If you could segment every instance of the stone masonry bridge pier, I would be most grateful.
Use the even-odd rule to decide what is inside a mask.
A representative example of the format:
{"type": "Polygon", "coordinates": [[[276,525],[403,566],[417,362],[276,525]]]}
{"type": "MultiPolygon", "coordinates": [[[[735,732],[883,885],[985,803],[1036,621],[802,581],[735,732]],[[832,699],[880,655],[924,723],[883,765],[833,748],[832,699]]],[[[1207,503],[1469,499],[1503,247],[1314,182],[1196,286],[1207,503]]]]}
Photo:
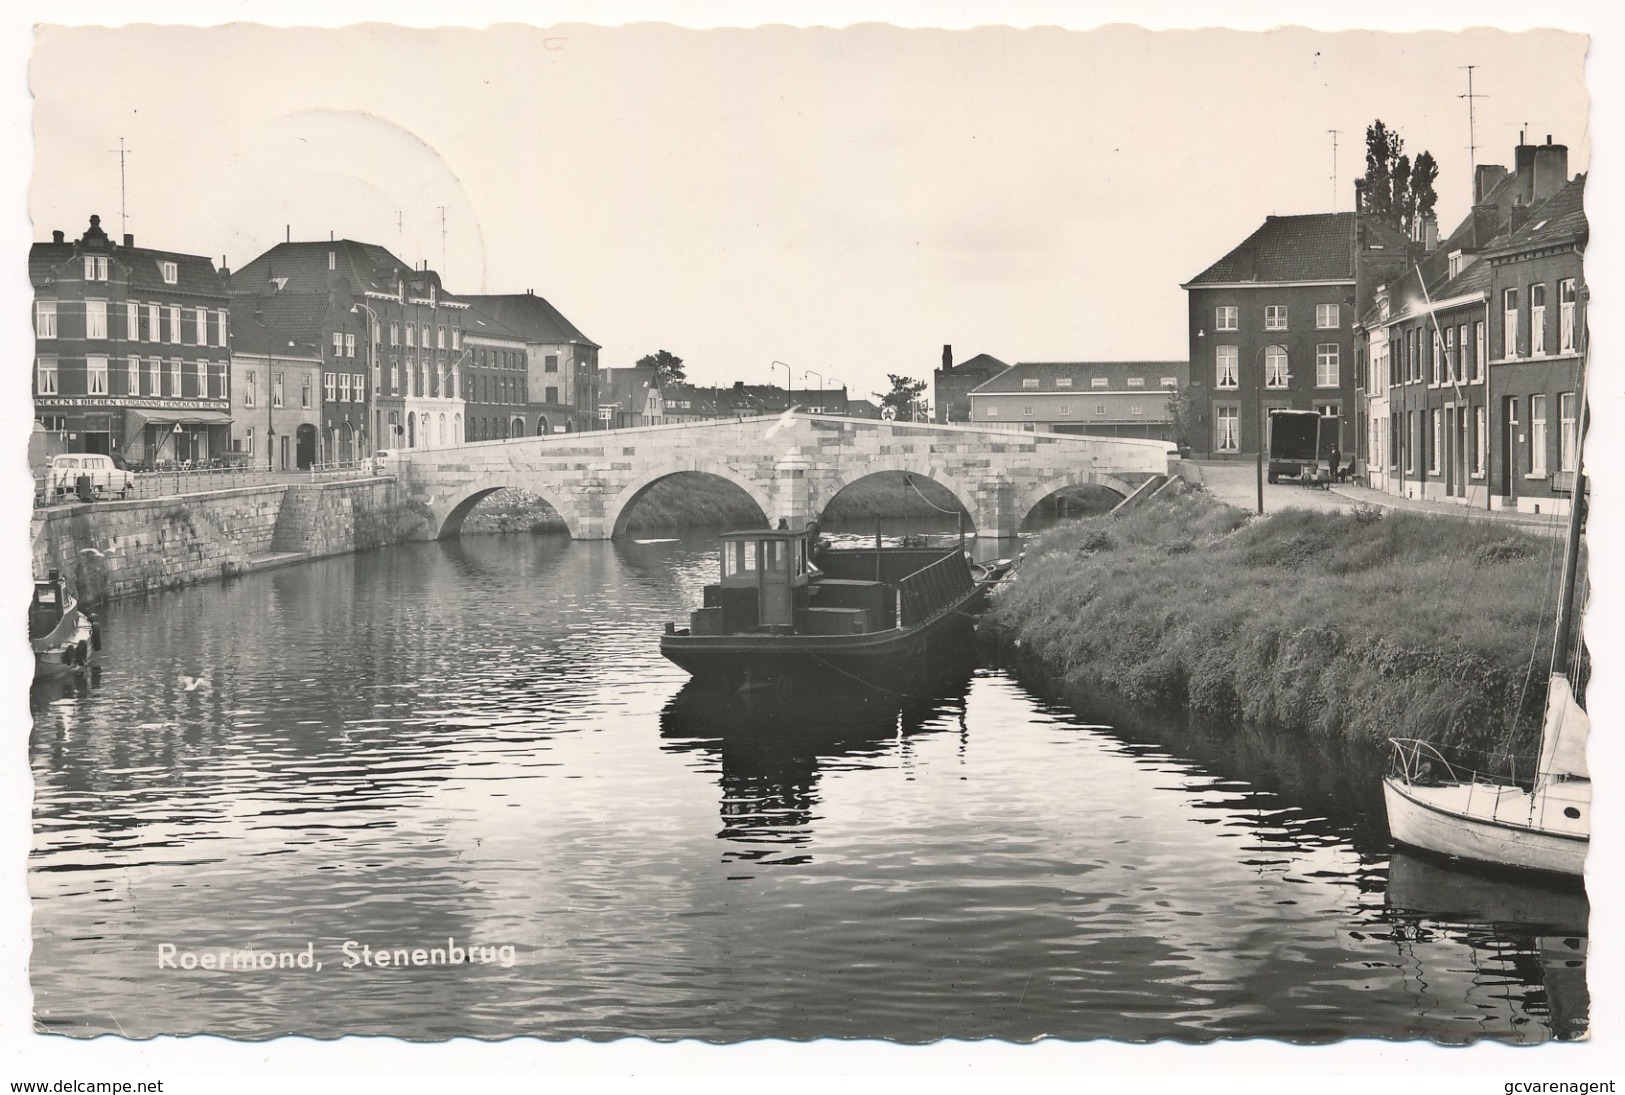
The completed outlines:
{"type": "Polygon", "coordinates": [[[1172,445],[1158,440],[1002,431],[969,426],[917,424],[794,413],[784,415],[479,442],[449,448],[400,450],[385,462],[413,501],[427,507],[442,539],[457,535],[467,514],[487,495],[502,488],[518,488],[541,496],[558,511],[575,539],[606,539],[623,534],[631,504],[651,485],[676,473],[695,472],[720,477],[746,491],[772,523],[783,517],[795,527],[816,516],[847,485],[875,472],[902,471],[931,479],[954,492],[983,536],[1015,536],[1028,513],[1050,494],[1067,487],[1094,484],[1126,496],[1150,476],[1170,473],[1172,445]]]}

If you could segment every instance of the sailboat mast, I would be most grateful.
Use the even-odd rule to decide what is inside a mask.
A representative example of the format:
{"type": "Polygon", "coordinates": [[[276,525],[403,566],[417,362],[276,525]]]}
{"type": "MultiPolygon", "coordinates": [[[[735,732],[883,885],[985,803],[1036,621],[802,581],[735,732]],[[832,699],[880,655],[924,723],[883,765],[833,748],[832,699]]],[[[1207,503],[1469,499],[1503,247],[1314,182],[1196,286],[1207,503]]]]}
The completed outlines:
{"type": "Polygon", "coordinates": [[[1589,401],[1587,397],[1588,361],[1582,358],[1579,392],[1581,401],[1577,434],[1574,479],[1572,485],[1570,510],[1551,671],[1553,675],[1569,673],[1578,632],[1574,618],[1580,543],[1586,505],[1586,481],[1583,469],[1584,442],[1589,420],[1589,401]]]}

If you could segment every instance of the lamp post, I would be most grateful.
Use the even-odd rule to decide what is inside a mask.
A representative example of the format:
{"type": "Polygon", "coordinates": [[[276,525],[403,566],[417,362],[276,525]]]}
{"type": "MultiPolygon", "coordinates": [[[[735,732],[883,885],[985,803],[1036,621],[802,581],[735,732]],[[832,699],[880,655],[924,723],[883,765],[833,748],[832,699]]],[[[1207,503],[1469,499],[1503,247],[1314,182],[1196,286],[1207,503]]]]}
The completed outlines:
{"type": "MultiPolygon", "coordinates": [[[[370,321],[368,332],[367,413],[366,419],[368,440],[373,451],[377,450],[377,436],[380,426],[376,419],[375,395],[379,382],[377,374],[377,336],[381,325],[377,315],[372,308],[364,303],[358,301],[353,304],[351,311],[359,309],[366,313],[370,321]]],[[[361,454],[357,453],[358,461],[361,454]]]]}
{"type": "Polygon", "coordinates": [[[817,376],[819,380],[820,400],[820,413],[823,409],[822,402],[824,383],[822,374],[812,370],[804,370],[804,381],[809,376],[817,376]]]}
{"type": "Polygon", "coordinates": [[[786,368],[787,374],[786,399],[786,411],[791,405],[790,398],[790,394],[793,384],[792,368],[789,364],[775,360],[770,364],[770,373],[772,367],[779,366],[786,368]]]}

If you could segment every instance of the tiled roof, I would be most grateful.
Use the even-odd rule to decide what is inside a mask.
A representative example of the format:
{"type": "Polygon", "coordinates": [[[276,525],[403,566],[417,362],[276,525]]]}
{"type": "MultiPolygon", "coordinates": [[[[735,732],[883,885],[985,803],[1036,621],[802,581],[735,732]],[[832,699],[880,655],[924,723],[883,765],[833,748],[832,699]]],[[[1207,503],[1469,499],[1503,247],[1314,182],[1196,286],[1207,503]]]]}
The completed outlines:
{"type": "Polygon", "coordinates": [[[1500,253],[1573,240],[1583,244],[1588,239],[1588,223],[1583,206],[1586,175],[1581,173],[1545,202],[1533,208],[1528,214],[1526,222],[1516,230],[1495,241],[1491,250],[1500,253]]]}
{"type": "Polygon", "coordinates": [[[1232,283],[1348,280],[1354,278],[1355,213],[1343,212],[1268,217],[1245,241],[1187,283],[1186,287],[1232,283]]]}
{"type": "Polygon", "coordinates": [[[36,290],[46,287],[68,263],[77,261],[80,254],[106,255],[113,265],[128,271],[129,293],[146,298],[160,298],[181,295],[225,297],[226,287],[209,257],[142,247],[126,247],[114,242],[97,227],[87,231],[80,241],[34,243],[30,249],[29,262],[30,281],[36,290]],[[177,276],[174,282],[164,280],[162,265],[165,261],[175,263],[177,276]]]}
{"type": "Polygon", "coordinates": [[[465,337],[473,336],[514,340],[524,342],[524,336],[485,312],[482,308],[471,306],[461,322],[465,337]]]}
{"type": "Polygon", "coordinates": [[[1118,391],[1130,390],[1130,378],[1142,379],[1144,385],[1136,385],[1132,390],[1161,390],[1165,377],[1173,377],[1177,386],[1188,383],[1189,363],[1185,361],[1116,361],[1112,362],[1038,362],[1018,363],[974,389],[971,394],[1072,391],[1081,392],[1096,390],[1092,382],[1098,378],[1106,379],[1103,390],[1118,391]],[[1069,387],[1056,384],[1061,379],[1071,380],[1069,387]],[[1037,387],[1029,387],[1026,381],[1037,380],[1037,387]]]}
{"type": "Polygon", "coordinates": [[[521,294],[484,294],[462,295],[457,298],[477,307],[508,327],[520,333],[529,341],[548,343],[577,343],[596,348],[600,347],[588,338],[548,301],[539,295],[525,293],[521,294]]]}
{"type": "Polygon", "coordinates": [[[326,293],[282,291],[258,293],[243,291],[234,274],[230,311],[232,345],[235,352],[263,354],[269,345],[277,352],[321,354],[329,305],[326,293]]]}
{"type": "MultiPolygon", "coordinates": [[[[955,365],[951,371],[955,374],[980,372],[990,376],[1009,367],[1008,364],[986,353],[980,353],[955,365]]],[[[943,372],[939,367],[938,372],[943,372]]]]}
{"type": "Polygon", "coordinates": [[[280,243],[231,274],[234,293],[243,285],[254,287],[269,278],[286,279],[286,287],[296,291],[326,290],[331,274],[345,278],[355,292],[395,293],[398,276],[410,286],[416,280],[425,280],[427,272],[414,271],[385,248],[379,245],[345,239],[332,241],[297,241],[280,243]],[[328,265],[330,252],[333,256],[332,269],[328,265]]]}

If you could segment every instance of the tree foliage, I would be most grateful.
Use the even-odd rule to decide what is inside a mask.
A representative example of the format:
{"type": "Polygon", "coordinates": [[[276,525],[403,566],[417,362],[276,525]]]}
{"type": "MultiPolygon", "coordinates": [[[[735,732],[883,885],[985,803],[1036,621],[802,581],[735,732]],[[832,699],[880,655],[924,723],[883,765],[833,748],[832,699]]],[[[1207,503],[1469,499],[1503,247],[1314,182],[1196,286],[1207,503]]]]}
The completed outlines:
{"type": "Polygon", "coordinates": [[[882,406],[891,406],[896,412],[896,417],[900,419],[912,419],[918,412],[923,415],[925,409],[922,394],[927,386],[927,382],[896,374],[887,374],[892,389],[885,394],[875,393],[880,400],[882,406]]]}
{"type": "Polygon", "coordinates": [[[1366,129],[1366,172],[1358,181],[1360,212],[1380,218],[1411,238],[1420,238],[1423,223],[1432,216],[1437,198],[1434,186],[1438,173],[1437,164],[1430,152],[1424,150],[1413,160],[1404,151],[1404,140],[1378,118],[1366,129]]]}
{"type": "Polygon", "coordinates": [[[651,367],[655,369],[655,378],[657,386],[663,386],[668,382],[684,380],[685,375],[683,359],[661,348],[656,354],[646,355],[636,361],[636,367],[651,367]]]}
{"type": "Polygon", "coordinates": [[[1196,409],[1189,384],[1176,389],[1169,394],[1167,405],[1174,441],[1182,448],[1189,448],[1196,419],[1196,409]]]}

